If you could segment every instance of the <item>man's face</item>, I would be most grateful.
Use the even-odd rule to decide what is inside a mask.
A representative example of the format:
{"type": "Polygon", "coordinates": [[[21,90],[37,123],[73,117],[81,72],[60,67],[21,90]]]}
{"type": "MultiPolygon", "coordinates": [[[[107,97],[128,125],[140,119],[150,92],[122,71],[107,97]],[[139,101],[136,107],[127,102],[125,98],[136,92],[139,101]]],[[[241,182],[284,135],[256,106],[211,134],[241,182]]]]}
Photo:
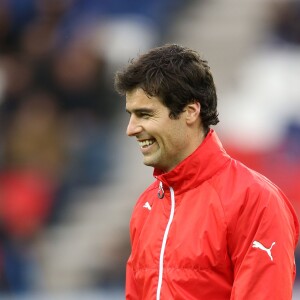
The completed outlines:
{"type": "Polygon", "coordinates": [[[143,161],[145,165],[155,167],[165,172],[171,171],[174,167],[190,154],[189,141],[189,136],[187,133],[187,125],[185,119],[185,113],[181,114],[178,119],[170,119],[169,114],[170,113],[169,109],[160,102],[159,98],[147,96],[145,92],[142,89],[138,88],[126,94],[126,111],[130,114],[130,118],[127,129],[127,135],[136,137],[142,153],[144,157],[143,161]]]}

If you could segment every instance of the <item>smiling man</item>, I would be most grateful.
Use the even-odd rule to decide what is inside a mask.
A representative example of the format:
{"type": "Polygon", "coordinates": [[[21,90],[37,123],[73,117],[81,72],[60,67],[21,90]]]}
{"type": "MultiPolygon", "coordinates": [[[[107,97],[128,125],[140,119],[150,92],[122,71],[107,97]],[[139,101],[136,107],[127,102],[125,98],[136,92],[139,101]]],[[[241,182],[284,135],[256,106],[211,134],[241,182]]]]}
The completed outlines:
{"type": "Polygon", "coordinates": [[[219,122],[217,110],[217,97],[213,78],[208,65],[195,51],[176,45],[166,45],[151,50],[135,59],[123,70],[116,73],[115,84],[116,90],[122,95],[126,95],[126,110],[130,116],[126,135],[135,138],[143,156],[144,165],[153,167],[155,180],[141,195],[135,206],[130,223],[130,231],[132,250],[127,264],[126,281],[126,300],[219,299],[291,299],[295,274],[294,253],[298,238],[299,229],[296,215],[290,203],[278,187],[264,177],[230,157],[226,152],[211,125],[215,125],[219,122]]]}
{"type": "Polygon", "coordinates": [[[170,110],[162,104],[158,97],[149,97],[142,88],[137,88],[127,93],[126,102],[126,109],[130,116],[130,120],[127,129],[127,135],[135,137],[140,145],[141,151],[144,156],[144,164],[150,166],[156,167],[166,172],[173,168],[196,149],[201,143],[204,137],[201,130],[199,114],[200,112],[200,106],[199,102],[190,103],[180,115],[176,118],[169,118],[170,110]]]}

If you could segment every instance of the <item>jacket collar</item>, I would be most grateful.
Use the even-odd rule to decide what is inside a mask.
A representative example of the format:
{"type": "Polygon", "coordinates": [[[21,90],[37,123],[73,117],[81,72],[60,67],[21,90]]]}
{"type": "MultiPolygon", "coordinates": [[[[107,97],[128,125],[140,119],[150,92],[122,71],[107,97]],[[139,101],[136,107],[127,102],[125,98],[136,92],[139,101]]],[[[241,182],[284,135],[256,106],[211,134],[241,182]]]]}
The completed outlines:
{"type": "Polygon", "coordinates": [[[210,178],[215,174],[228,162],[230,158],[224,149],[215,131],[211,129],[207,136],[195,151],[180,163],[172,170],[164,174],[160,169],[154,169],[153,176],[167,186],[173,188],[177,194],[184,192],[197,186],[210,178]]]}

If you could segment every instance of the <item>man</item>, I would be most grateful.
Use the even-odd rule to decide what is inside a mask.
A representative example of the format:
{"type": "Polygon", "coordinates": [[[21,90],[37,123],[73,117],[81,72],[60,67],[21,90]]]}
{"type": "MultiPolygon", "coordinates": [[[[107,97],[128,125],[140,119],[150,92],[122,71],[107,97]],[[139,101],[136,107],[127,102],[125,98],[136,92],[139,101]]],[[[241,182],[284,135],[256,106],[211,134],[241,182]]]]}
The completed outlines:
{"type": "Polygon", "coordinates": [[[210,126],[218,123],[216,90],[208,64],[195,51],[176,45],[167,45],[153,49],[134,60],[122,71],[116,73],[115,86],[117,91],[126,96],[126,109],[130,116],[127,132],[128,136],[135,137],[142,152],[145,165],[154,167],[155,182],[148,187],[140,197],[134,209],[130,225],[132,251],[127,264],[126,281],[126,299],[142,300],[147,299],[165,300],[178,299],[186,300],[199,299],[211,300],[224,299],[291,299],[293,283],[295,276],[294,252],[298,238],[298,223],[296,215],[291,205],[280,189],[263,176],[248,168],[228,155],[225,151],[216,133],[210,126]]]}

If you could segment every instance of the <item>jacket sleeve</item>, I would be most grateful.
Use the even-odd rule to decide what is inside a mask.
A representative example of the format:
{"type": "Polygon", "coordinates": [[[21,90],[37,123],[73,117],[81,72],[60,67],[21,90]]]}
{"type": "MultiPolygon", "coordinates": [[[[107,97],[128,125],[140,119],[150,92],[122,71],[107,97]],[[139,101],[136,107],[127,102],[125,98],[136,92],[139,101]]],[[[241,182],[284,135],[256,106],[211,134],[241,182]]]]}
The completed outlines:
{"type": "MultiPolygon", "coordinates": [[[[139,300],[138,286],[137,285],[135,277],[133,263],[132,255],[132,251],[131,249],[131,253],[127,262],[126,269],[126,277],[125,292],[126,300],[139,300]]],[[[138,232],[137,228],[141,228],[140,227],[136,225],[135,211],[138,206],[139,200],[136,204],[131,217],[130,224],[130,241],[132,250],[135,246],[134,245],[137,238],[138,232]]]]}
{"type": "Polygon", "coordinates": [[[238,209],[235,223],[229,228],[228,237],[228,243],[234,271],[234,282],[230,300],[239,300],[244,299],[251,300],[264,299],[283,300],[292,299],[292,292],[295,275],[295,266],[294,253],[298,238],[298,221],[294,211],[286,197],[277,188],[263,189],[255,187],[248,190],[243,197],[243,203],[238,209]]]}
{"type": "Polygon", "coordinates": [[[131,256],[130,256],[127,263],[126,270],[126,289],[125,287],[126,300],[139,300],[138,294],[137,292],[137,288],[135,280],[131,262],[131,256]]]}

